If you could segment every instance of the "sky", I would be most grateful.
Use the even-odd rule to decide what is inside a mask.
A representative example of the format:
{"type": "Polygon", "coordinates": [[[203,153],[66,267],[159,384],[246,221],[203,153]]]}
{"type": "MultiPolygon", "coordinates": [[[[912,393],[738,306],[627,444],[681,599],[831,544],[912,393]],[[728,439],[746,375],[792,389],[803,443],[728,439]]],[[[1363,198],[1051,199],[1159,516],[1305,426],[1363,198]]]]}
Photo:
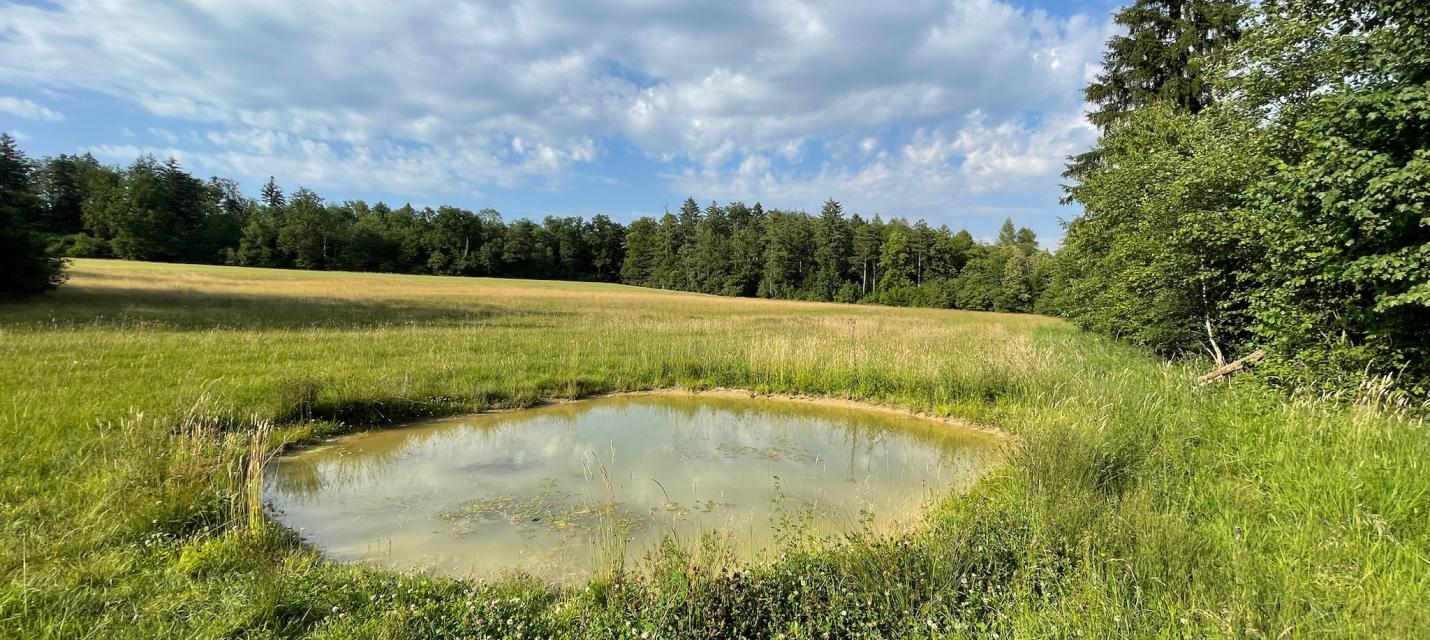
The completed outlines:
{"type": "Polygon", "coordinates": [[[126,165],[142,154],[176,158],[195,175],[235,178],[252,195],[271,175],[289,191],[304,185],[332,202],[349,199],[498,209],[506,219],[605,213],[621,221],[678,207],[686,197],[816,211],[828,197],[841,201],[847,213],[920,218],[990,238],[1008,216],[1052,245],[1076,209],[1057,204],[1063,159],[1093,144],[1096,134],[1083,117],[1082,88],[1097,72],[1115,1],[899,0],[895,2],[767,0],[684,3],[650,0],[455,2],[427,0],[190,0],[0,0],[0,124],[31,156],[90,152],[107,164],[126,165]]]}

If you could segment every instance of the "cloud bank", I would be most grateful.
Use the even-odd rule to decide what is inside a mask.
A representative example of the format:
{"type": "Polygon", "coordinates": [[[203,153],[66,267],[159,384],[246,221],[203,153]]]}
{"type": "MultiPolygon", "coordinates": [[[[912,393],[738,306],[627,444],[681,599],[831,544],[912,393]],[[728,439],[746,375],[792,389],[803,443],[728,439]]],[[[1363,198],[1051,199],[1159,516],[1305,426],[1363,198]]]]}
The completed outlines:
{"type": "MultiPolygon", "coordinates": [[[[992,0],[908,0],[890,3],[771,0],[677,5],[653,0],[453,2],[347,0],[153,3],[127,0],[60,0],[49,5],[0,5],[0,86],[55,94],[94,93],[188,125],[184,131],[148,132],[145,145],[101,144],[95,151],[118,156],[146,150],[175,155],[193,167],[240,176],[268,176],[328,188],[365,188],[421,196],[480,193],[484,189],[560,188],[583,174],[599,176],[629,153],[656,164],[671,191],[806,206],[833,195],[860,208],[918,215],[990,206],[1004,195],[1055,188],[1063,156],[1089,144],[1095,135],[1081,120],[1080,89],[1094,71],[1109,28],[1104,16],[1057,16],[992,0]]],[[[0,112],[54,122],[61,113],[29,99],[3,97],[0,112]]]]}

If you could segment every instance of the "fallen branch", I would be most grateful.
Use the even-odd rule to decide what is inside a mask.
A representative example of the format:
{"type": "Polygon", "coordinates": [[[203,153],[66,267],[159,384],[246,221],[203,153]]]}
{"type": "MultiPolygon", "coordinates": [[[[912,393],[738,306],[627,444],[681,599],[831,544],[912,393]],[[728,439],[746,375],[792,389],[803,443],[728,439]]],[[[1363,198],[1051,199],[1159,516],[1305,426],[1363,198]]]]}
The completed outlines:
{"type": "Polygon", "coordinates": [[[1229,376],[1245,369],[1252,363],[1259,361],[1265,358],[1267,354],[1264,350],[1258,349],[1247,356],[1222,366],[1211,372],[1198,378],[1198,384],[1206,384],[1229,376]]]}

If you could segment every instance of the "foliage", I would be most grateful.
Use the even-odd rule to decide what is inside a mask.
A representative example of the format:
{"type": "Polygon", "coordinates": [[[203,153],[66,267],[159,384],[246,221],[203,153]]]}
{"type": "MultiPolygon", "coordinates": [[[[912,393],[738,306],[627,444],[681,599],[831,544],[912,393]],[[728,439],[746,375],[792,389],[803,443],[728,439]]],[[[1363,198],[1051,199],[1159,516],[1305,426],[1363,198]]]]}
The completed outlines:
{"type": "Polygon", "coordinates": [[[1207,353],[1246,338],[1247,289],[1241,278],[1260,260],[1262,235],[1248,221],[1243,196],[1268,165],[1253,118],[1222,106],[1192,117],[1161,106],[1141,109],[1100,139],[1100,152],[1108,162],[1089,172],[1068,193],[1084,206],[1084,213],[1069,225],[1059,256],[1069,278],[1052,306],[1086,328],[1124,338],[1167,355],[1207,353]]]}
{"type": "Polygon", "coordinates": [[[48,212],[52,210],[37,191],[32,164],[9,134],[0,133],[0,297],[32,295],[53,289],[65,281],[65,262],[50,253],[43,239],[31,229],[33,223],[44,220],[48,212]]]}
{"type": "Polygon", "coordinates": [[[1128,102],[1107,122],[1097,148],[1071,163],[1069,197],[1084,206],[1084,214],[1071,223],[1041,309],[1062,313],[1086,327],[1133,340],[1169,354],[1267,349],[1271,355],[1262,372],[1288,387],[1318,394],[1363,393],[1389,384],[1415,396],[1430,395],[1430,333],[1430,185],[1430,11],[1423,3],[1392,0],[1270,0],[1257,5],[1236,31],[1245,35],[1235,44],[1221,42],[1186,59],[1127,58],[1122,48],[1137,40],[1156,41],[1164,33],[1151,22],[1110,43],[1109,58],[1122,58],[1144,76],[1197,74],[1196,86],[1219,86],[1221,99],[1208,104],[1160,98],[1128,102]]]}
{"type": "Polygon", "coordinates": [[[1394,375],[1411,394],[1430,395],[1430,217],[1430,33],[1430,10],[1422,2],[1267,2],[1262,25],[1247,55],[1255,72],[1240,80],[1243,86],[1270,84],[1286,94],[1283,99],[1249,91],[1249,101],[1274,112],[1272,128],[1277,171],[1252,191],[1254,204],[1264,217],[1268,248],[1254,295],[1252,332],[1278,356],[1274,373],[1292,383],[1326,393],[1358,388],[1369,378],[1394,375]],[[1293,69],[1282,58],[1261,59],[1262,51],[1298,50],[1293,69]]]}
{"type": "MultiPolygon", "coordinates": [[[[1136,0],[1114,14],[1114,23],[1127,29],[1126,33],[1113,36],[1107,43],[1101,71],[1084,91],[1084,98],[1094,106],[1087,119],[1105,133],[1141,108],[1155,104],[1165,105],[1180,113],[1195,114],[1214,103],[1215,68],[1231,45],[1242,37],[1242,19],[1249,5],[1244,0],[1136,0]]],[[[1067,176],[1079,179],[1104,161],[1100,147],[1070,158],[1067,176]]]]}

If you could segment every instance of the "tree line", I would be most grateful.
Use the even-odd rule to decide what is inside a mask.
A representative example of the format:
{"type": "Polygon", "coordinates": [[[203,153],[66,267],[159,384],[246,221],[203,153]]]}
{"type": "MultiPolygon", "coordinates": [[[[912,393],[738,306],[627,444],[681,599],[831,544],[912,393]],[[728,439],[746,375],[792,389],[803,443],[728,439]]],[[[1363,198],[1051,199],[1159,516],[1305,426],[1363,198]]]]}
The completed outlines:
{"type": "Polygon", "coordinates": [[[55,255],[287,268],[603,281],[724,295],[1008,311],[1033,311],[1048,290],[1052,254],[1039,248],[1035,233],[1006,220],[995,243],[980,243],[970,233],[897,218],[846,216],[840,203],[829,200],[817,215],[739,203],[700,205],[688,198],[677,212],[621,224],[604,215],[506,221],[493,209],[393,207],[360,201],[328,202],[308,188],[287,193],[271,178],[256,198],[247,197],[232,179],[196,179],[175,161],[143,156],[124,168],[103,165],[90,155],[61,155],[30,161],[10,136],[0,137],[0,167],[5,167],[7,202],[20,203],[7,209],[9,235],[23,240],[50,274],[12,292],[37,290],[58,284],[55,255]]]}
{"type": "Polygon", "coordinates": [[[1102,73],[1086,89],[1086,99],[1095,106],[1088,118],[1102,133],[1095,147],[1069,161],[1067,196],[1085,211],[1070,223],[1056,261],[1054,298],[1044,307],[1089,329],[1130,340],[1169,355],[1203,352],[1219,360],[1262,347],[1271,355],[1260,368],[1266,378],[1318,394],[1356,394],[1392,387],[1421,398],[1430,395],[1430,3],[1412,0],[1137,0],[1114,16],[1126,32],[1108,41],[1102,73]]]}
{"type": "Polygon", "coordinates": [[[723,295],[1006,311],[1031,311],[1047,288],[1051,254],[1039,249],[1035,234],[1027,228],[1015,229],[1011,220],[1005,220],[996,243],[978,243],[969,232],[930,227],[926,222],[845,214],[839,201],[827,200],[817,215],[733,203],[722,207],[713,202],[703,208],[688,198],[678,212],[635,220],[627,230],[621,281],[639,285],[723,295]]]}

